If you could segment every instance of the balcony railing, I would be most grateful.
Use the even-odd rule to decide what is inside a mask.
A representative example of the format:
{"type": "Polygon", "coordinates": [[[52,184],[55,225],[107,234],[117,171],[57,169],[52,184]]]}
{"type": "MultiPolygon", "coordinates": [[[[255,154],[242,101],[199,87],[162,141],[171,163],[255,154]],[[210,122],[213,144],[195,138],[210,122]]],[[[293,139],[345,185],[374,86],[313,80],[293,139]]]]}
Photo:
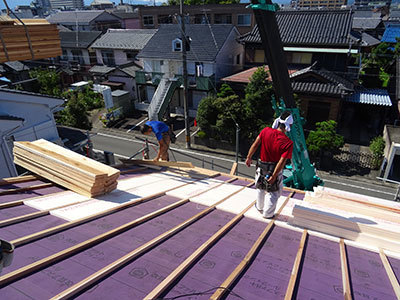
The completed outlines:
{"type": "MultiPolygon", "coordinates": [[[[198,76],[196,77],[189,74],[188,79],[188,87],[193,89],[207,91],[212,90],[215,84],[215,79],[214,75],[208,77],[202,76],[198,76]]],[[[156,72],[152,72],[136,71],[136,84],[148,84],[150,83],[154,85],[158,85],[163,75],[163,73],[156,72]]],[[[182,82],[182,75],[177,76],[182,82]]]]}

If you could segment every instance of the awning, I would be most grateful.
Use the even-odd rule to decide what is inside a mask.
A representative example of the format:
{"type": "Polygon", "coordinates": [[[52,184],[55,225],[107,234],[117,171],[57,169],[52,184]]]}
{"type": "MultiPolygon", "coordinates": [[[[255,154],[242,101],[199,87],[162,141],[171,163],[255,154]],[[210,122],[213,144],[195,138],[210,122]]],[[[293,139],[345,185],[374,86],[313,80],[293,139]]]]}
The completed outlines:
{"type": "Polygon", "coordinates": [[[387,90],[377,89],[366,89],[364,90],[359,90],[352,94],[344,98],[344,100],[349,102],[367,104],[383,106],[392,106],[392,103],[388,93],[387,90]]]}
{"type": "Polygon", "coordinates": [[[94,74],[105,75],[114,70],[115,70],[115,67],[101,66],[95,65],[97,66],[93,66],[90,70],[89,68],[89,72],[94,74]]]}

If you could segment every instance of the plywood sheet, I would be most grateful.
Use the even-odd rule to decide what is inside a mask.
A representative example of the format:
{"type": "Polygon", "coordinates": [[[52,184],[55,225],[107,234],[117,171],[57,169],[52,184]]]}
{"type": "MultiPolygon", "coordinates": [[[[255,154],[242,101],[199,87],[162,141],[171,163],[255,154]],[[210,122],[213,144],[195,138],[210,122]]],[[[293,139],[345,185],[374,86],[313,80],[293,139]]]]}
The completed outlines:
{"type": "Polygon", "coordinates": [[[238,214],[242,211],[254,201],[256,200],[257,192],[256,190],[249,188],[245,188],[245,189],[234,195],[223,202],[221,204],[217,205],[217,209],[218,209],[229,212],[234,214],[238,214]]]}
{"type": "Polygon", "coordinates": [[[201,192],[209,189],[219,184],[223,183],[223,181],[215,179],[206,179],[208,180],[203,180],[195,182],[192,184],[184,186],[180,188],[175,189],[166,193],[168,195],[183,199],[189,198],[201,192]]]}
{"type": "Polygon", "coordinates": [[[25,205],[35,208],[39,210],[49,210],[53,208],[74,203],[80,202],[89,199],[88,197],[81,195],[71,191],[66,191],[60,193],[37,197],[34,199],[24,201],[25,205]]]}
{"type": "Polygon", "coordinates": [[[209,206],[213,205],[217,202],[227,197],[231,194],[240,190],[243,187],[227,183],[217,187],[213,189],[198,196],[192,197],[191,196],[190,201],[200,204],[209,206]]]}

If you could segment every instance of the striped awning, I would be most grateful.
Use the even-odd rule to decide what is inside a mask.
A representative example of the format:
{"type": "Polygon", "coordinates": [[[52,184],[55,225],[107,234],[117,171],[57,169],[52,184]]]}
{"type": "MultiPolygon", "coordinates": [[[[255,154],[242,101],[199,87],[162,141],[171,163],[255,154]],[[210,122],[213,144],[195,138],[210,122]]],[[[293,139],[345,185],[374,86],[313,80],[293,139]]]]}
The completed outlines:
{"type": "Polygon", "coordinates": [[[349,102],[367,104],[385,106],[392,106],[392,103],[388,93],[387,90],[379,89],[366,89],[364,90],[360,90],[356,91],[352,94],[345,97],[344,100],[349,102]]]}

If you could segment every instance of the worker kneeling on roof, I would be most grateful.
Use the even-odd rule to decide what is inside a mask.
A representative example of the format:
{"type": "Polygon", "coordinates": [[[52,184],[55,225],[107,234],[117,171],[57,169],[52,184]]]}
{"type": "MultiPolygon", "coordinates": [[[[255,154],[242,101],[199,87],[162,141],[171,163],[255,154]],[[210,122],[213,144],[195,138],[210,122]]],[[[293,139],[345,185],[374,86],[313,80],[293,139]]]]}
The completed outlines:
{"type": "Polygon", "coordinates": [[[169,161],[169,158],[168,151],[171,140],[170,133],[170,127],[163,122],[159,121],[147,121],[141,128],[141,133],[147,135],[151,134],[151,132],[154,132],[159,144],[159,148],[157,156],[152,160],[157,161],[161,158],[163,160],[169,161]]]}
{"type": "Polygon", "coordinates": [[[285,111],[273,123],[272,128],[267,127],[262,130],[250,148],[246,160],[246,165],[250,167],[253,155],[261,144],[260,155],[260,159],[257,163],[255,178],[257,193],[256,209],[260,211],[264,218],[273,218],[278,199],[281,194],[283,186],[283,179],[282,172],[287,160],[292,158],[293,142],[285,135],[286,131],[290,131],[290,127],[293,122],[292,116],[289,112],[285,111]]]}

